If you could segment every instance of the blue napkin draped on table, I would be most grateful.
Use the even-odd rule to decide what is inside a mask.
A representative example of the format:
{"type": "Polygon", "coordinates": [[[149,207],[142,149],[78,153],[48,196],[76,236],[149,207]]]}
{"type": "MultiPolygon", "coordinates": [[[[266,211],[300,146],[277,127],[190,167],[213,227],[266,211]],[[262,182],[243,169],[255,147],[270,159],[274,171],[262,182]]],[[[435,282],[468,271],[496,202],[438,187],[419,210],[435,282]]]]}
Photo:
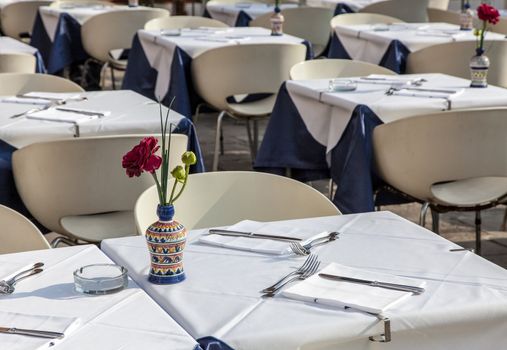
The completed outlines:
{"type": "Polygon", "coordinates": [[[225,343],[218,339],[210,336],[209,336],[197,339],[198,342],[201,350],[235,350],[229,346],[225,343]]]}
{"type": "Polygon", "coordinates": [[[32,32],[30,45],[38,49],[46,65],[47,72],[51,74],[55,74],[62,71],[66,67],[74,63],[86,60],[89,56],[85,51],[82,45],[81,34],[81,25],[73,17],[66,13],[60,14],[55,33],[54,41],[52,43],[44,25],[40,13],[37,14],[32,32]]]}
{"type": "Polygon", "coordinates": [[[343,3],[338,3],[336,6],[334,13],[334,16],[341,15],[339,14],[344,14],[355,13],[355,11],[350,8],[347,4],[343,3]]]}
{"type": "MultiPolygon", "coordinates": [[[[155,88],[158,72],[151,67],[138,36],[137,33],[133,40],[132,47],[130,51],[128,63],[123,82],[122,89],[128,89],[139,93],[146,97],[156,100],[161,100],[164,105],[169,106],[174,96],[175,99],[173,109],[188,118],[191,119],[197,105],[203,101],[196,93],[192,85],[191,72],[191,63],[192,59],[185,51],[178,47],[175,48],[174,55],[171,67],[171,77],[169,84],[168,91],[165,96],[155,96],[155,88]]],[[[307,59],[311,59],[313,56],[312,44],[306,41],[302,42],[307,48],[307,59]]]]}
{"type": "Polygon", "coordinates": [[[375,173],[373,163],[372,133],[374,128],[383,123],[371,109],[364,105],[358,105],[354,110],[350,120],[338,144],[331,152],[331,168],[326,161],[326,148],[315,140],[308,131],[295,105],[290,96],[284,83],[281,88],[272,114],[254,165],[255,170],[284,175],[287,169],[291,169],[291,177],[301,181],[308,181],[322,179],[331,177],[338,187],[332,202],[345,214],[374,211],[375,205],[398,203],[402,202],[395,198],[382,196],[377,198],[377,203],[374,203],[374,191],[381,187],[382,183],[375,173]],[[387,201],[378,201],[385,198],[387,201]]]}
{"type": "MultiPolygon", "coordinates": [[[[248,15],[245,11],[241,10],[240,10],[237,17],[235,25],[235,27],[248,27],[252,19],[250,15],[248,15]]],[[[206,8],[203,14],[203,17],[209,18],[213,18],[212,17],[207,9],[206,8]]]]}
{"type": "MultiPolygon", "coordinates": [[[[406,64],[407,58],[410,52],[404,44],[398,40],[393,40],[384,54],[379,63],[379,65],[389,69],[399,74],[405,73],[406,69],[406,64]]],[[[341,42],[336,33],[333,33],[329,51],[328,58],[352,59],[341,42]]]]}

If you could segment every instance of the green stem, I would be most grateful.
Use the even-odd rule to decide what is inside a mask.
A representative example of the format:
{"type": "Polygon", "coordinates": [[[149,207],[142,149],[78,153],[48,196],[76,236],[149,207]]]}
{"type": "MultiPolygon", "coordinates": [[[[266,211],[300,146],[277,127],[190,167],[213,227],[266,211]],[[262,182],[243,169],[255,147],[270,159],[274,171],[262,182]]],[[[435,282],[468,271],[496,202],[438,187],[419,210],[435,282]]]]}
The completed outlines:
{"type": "Polygon", "coordinates": [[[175,178],[174,180],[174,183],[171,193],[168,204],[173,204],[175,200],[173,200],[174,195],[178,182],[175,178]]]}
{"type": "Polygon", "coordinates": [[[189,172],[189,165],[186,165],[185,168],[185,172],[186,174],[185,179],[181,188],[179,192],[173,200],[172,194],[171,197],[171,203],[173,203],[180,197],[184,190],[186,186],[188,178],[189,172]]]}
{"type": "Polygon", "coordinates": [[[161,191],[160,184],[157,177],[155,172],[151,173],[155,181],[157,188],[157,190],[159,198],[160,205],[165,205],[164,201],[161,195],[161,191]]]}
{"type": "Polygon", "coordinates": [[[487,22],[485,21],[483,21],[483,25],[481,33],[480,42],[480,48],[483,52],[484,38],[486,32],[487,22]]]}

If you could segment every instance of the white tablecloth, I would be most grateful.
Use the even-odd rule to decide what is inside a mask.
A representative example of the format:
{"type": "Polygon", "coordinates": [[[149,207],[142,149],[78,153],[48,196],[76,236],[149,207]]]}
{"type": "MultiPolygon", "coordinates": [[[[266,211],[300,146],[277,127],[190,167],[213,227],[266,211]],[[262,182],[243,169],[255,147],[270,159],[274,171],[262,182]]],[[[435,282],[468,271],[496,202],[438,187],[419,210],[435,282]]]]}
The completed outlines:
{"type": "MultiPolygon", "coordinates": [[[[274,5],[270,4],[241,2],[237,3],[223,3],[213,2],[206,4],[206,8],[212,18],[220,21],[232,27],[236,25],[237,18],[240,11],[243,11],[253,19],[264,14],[274,12],[274,5]]],[[[280,9],[295,8],[299,6],[296,4],[281,4],[280,9]]]]}
{"type": "Polygon", "coordinates": [[[307,0],[307,5],[312,6],[317,6],[317,7],[321,6],[330,8],[335,9],[337,4],[343,4],[348,6],[352,11],[356,12],[370,4],[381,1],[383,0],[307,0]]]}
{"type": "MultiPolygon", "coordinates": [[[[475,41],[476,37],[473,35],[473,31],[459,31],[459,26],[451,24],[439,23],[404,23],[386,27],[390,30],[380,31],[375,31],[379,26],[375,24],[353,25],[341,25],[334,28],[335,33],[350,57],[353,59],[378,64],[381,60],[390,44],[393,40],[397,40],[407,47],[410,53],[433,45],[458,41],[475,41]]],[[[488,32],[486,35],[486,40],[505,40],[505,35],[496,33],[488,32]]]]}
{"type": "Polygon", "coordinates": [[[314,249],[325,267],[330,261],[353,267],[392,274],[426,281],[426,292],[419,296],[413,296],[389,309],[385,314],[392,322],[393,341],[387,344],[371,343],[367,336],[378,335],[384,329],[375,316],[352,310],[345,310],[291,300],[280,296],[270,299],[261,299],[259,291],[302,264],[304,257],[282,258],[204,245],[195,242],[204,230],[190,231],[183,260],[188,279],[179,284],[167,286],[150,284],[146,280],[149,262],[148,252],[143,237],[133,237],[102,241],[102,250],[113,260],[128,267],[132,277],[184,328],[194,337],[213,335],[221,339],[237,350],[268,349],[345,349],[349,350],[364,349],[414,350],[423,349],[498,350],[505,341],[507,329],[507,271],[467,251],[450,252],[456,245],[431,232],[388,212],[378,212],[365,214],[298,220],[290,222],[297,227],[341,232],[340,239],[314,249]]]}
{"type": "MultiPolygon", "coordinates": [[[[54,349],[80,349],[121,350],[155,349],[164,346],[168,349],[192,350],[198,344],[144,292],[131,279],[125,290],[107,296],[87,296],[74,291],[73,272],[81,266],[98,263],[112,263],[96,246],[78,246],[72,247],[4,255],[0,255],[0,280],[22,266],[28,266],[39,261],[44,262],[44,272],[18,283],[14,293],[6,296],[0,295],[0,313],[5,312],[79,318],[80,326],[55,346],[54,349]]],[[[19,342],[26,338],[19,335],[19,342]]]]}
{"type": "MultiPolygon", "coordinates": [[[[447,110],[449,106],[448,100],[444,99],[398,96],[389,96],[385,93],[389,85],[358,84],[357,90],[350,92],[326,92],[329,84],[329,79],[314,80],[287,81],[286,85],[290,96],[311,135],[330,152],[339,141],[357,105],[366,105],[385,123],[416,115],[447,110]]],[[[420,88],[444,88],[456,90],[465,89],[463,93],[455,97],[451,97],[450,106],[452,110],[471,108],[494,107],[507,107],[507,89],[489,85],[485,89],[469,88],[470,81],[464,79],[442,74],[418,74],[416,75],[403,75],[403,77],[421,77],[427,80],[420,88]]]]}
{"type": "MultiPolygon", "coordinates": [[[[64,106],[97,111],[107,111],[111,112],[108,116],[75,125],[71,123],[55,122],[29,119],[22,117],[11,119],[10,116],[39,107],[34,105],[2,102],[0,96],[0,138],[18,148],[36,142],[66,138],[77,136],[77,130],[80,137],[91,136],[101,136],[119,134],[140,134],[144,133],[151,134],[160,132],[160,120],[158,103],[132,91],[122,90],[115,91],[87,92],[81,95],[88,97],[87,101],[70,102],[64,106]]],[[[184,117],[171,110],[170,117],[170,122],[176,124],[184,117]]],[[[167,107],[163,107],[163,112],[167,111],[167,107]]]]}
{"type": "Polygon", "coordinates": [[[37,49],[27,44],[13,38],[8,37],[0,37],[0,53],[24,53],[34,55],[37,53],[37,49]]]}
{"type": "Polygon", "coordinates": [[[270,30],[264,28],[250,27],[239,27],[237,28],[221,28],[206,30],[182,30],[180,36],[170,36],[162,35],[160,31],[152,31],[140,30],[138,34],[142,47],[151,67],[158,71],[155,92],[155,96],[165,97],[167,93],[171,76],[171,68],[174,55],[174,50],[178,47],[188,54],[192,58],[209,49],[213,48],[236,45],[271,43],[288,43],[301,44],[304,40],[299,38],[285,34],[281,36],[270,36],[270,30]]]}

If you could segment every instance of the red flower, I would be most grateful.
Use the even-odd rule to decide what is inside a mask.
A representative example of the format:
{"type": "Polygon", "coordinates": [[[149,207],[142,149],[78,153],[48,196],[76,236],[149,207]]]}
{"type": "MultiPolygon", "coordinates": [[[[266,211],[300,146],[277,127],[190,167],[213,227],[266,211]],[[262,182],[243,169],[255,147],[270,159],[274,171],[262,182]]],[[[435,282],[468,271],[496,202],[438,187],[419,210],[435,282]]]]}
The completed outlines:
{"type": "Polygon", "coordinates": [[[162,158],[154,154],[160,147],[157,145],[158,141],[155,137],[146,137],[137,145],[133,149],[123,156],[122,167],[126,169],[126,172],[129,177],[140,176],[143,171],[146,171],[152,173],[159,168],[162,162],[162,158]]]}
{"type": "Polygon", "coordinates": [[[482,3],[477,9],[477,13],[480,20],[489,22],[490,23],[494,25],[499,22],[499,19],[500,15],[498,10],[494,7],[488,4],[482,3]]]}

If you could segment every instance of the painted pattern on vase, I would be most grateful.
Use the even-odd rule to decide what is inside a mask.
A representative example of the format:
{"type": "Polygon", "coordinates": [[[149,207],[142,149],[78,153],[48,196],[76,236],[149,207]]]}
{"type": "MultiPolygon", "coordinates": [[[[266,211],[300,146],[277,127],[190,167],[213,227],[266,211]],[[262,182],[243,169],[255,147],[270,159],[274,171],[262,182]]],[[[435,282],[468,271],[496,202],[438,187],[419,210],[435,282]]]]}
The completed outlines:
{"type": "Polygon", "coordinates": [[[187,231],[184,226],[173,219],[174,215],[174,209],[173,205],[165,206],[158,205],[157,212],[159,220],[148,227],[146,231],[146,239],[150,256],[151,263],[148,280],[153,283],[158,284],[172,284],[180,282],[185,279],[185,274],[183,266],[183,251],[185,247],[187,231]]]}

